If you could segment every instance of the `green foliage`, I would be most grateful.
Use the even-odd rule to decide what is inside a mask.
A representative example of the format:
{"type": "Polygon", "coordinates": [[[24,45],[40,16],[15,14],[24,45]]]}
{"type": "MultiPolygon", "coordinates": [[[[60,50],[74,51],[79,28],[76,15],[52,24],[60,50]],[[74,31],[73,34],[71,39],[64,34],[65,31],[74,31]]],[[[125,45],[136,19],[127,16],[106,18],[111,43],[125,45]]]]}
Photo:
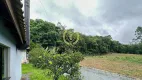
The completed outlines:
{"type": "Polygon", "coordinates": [[[35,20],[31,20],[30,27],[31,25],[31,40],[35,43],[39,43],[45,48],[48,46],[56,46],[56,41],[57,43],[60,39],[59,35],[61,34],[59,34],[60,28],[55,26],[55,24],[41,20],[42,19],[37,19],[35,20]]]}
{"type": "Polygon", "coordinates": [[[34,49],[35,48],[39,48],[42,47],[38,44],[31,41],[30,42],[30,50],[34,49]]]}
{"type": "MultiPolygon", "coordinates": [[[[48,48],[51,48],[56,47],[58,53],[61,54],[65,52],[80,52],[87,55],[99,55],[111,52],[124,53],[142,54],[142,42],[140,43],[138,43],[138,42],[142,40],[142,27],[138,27],[136,30],[136,39],[134,39],[137,43],[138,44],[128,44],[126,45],[122,44],[118,41],[113,40],[110,35],[106,36],[87,36],[80,33],[79,34],[79,42],[78,40],[77,44],[71,46],[67,45],[67,44],[63,39],[63,35],[65,31],[65,28],[61,27],[57,27],[55,24],[45,21],[44,21],[40,19],[35,19],[37,20],[31,20],[31,38],[32,42],[40,44],[43,48],[46,48],[48,45],[48,48]]],[[[66,41],[71,43],[75,41],[77,36],[75,34],[74,36],[74,31],[75,30],[71,29],[66,30],[68,31],[65,37],[66,41]],[[72,34],[72,37],[69,36],[72,34]]],[[[60,24],[61,25],[61,22],[60,24]]]]}
{"type": "Polygon", "coordinates": [[[78,76],[80,75],[79,70],[79,64],[78,64],[82,59],[83,61],[83,57],[81,53],[77,52],[68,54],[69,53],[59,54],[55,54],[51,52],[53,51],[47,51],[42,48],[34,48],[36,49],[32,49],[30,52],[30,61],[35,67],[43,69],[47,69],[51,70],[51,74],[53,74],[53,76],[54,80],[58,80],[59,78],[59,76],[63,75],[65,73],[69,75],[69,76],[66,77],[70,78],[79,78],[78,76]]]}

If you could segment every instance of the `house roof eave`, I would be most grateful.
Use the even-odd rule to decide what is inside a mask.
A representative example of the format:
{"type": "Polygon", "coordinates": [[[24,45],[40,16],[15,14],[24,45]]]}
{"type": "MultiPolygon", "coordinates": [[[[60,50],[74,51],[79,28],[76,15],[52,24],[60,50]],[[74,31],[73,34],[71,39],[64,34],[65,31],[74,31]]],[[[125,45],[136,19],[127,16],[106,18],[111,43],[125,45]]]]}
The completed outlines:
{"type": "MultiPolygon", "coordinates": [[[[10,15],[11,14],[11,17],[12,17],[14,24],[18,34],[18,33],[19,37],[20,38],[21,42],[23,44],[25,40],[24,38],[25,38],[25,31],[24,31],[24,27],[25,25],[24,25],[24,21],[21,20],[22,21],[22,25],[20,24],[21,22],[18,20],[19,18],[21,18],[22,15],[22,18],[24,19],[23,15],[21,14],[20,15],[15,14],[14,9],[12,4],[12,0],[5,0],[5,2],[9,10],[10,15]],[[23,29],[21,29],[22,27],[23,29]],[[18,17],[17,17],[18,16],[18,17]],[[17,18],[18,18],[18,19],[17,18]],[[20,23],[19,22],[20,22],[20,23]]],[[[22,11],[22,8],[21,11],[22,11]]],[[[19,14],[19,13],[18,13],[19,14]]]]}

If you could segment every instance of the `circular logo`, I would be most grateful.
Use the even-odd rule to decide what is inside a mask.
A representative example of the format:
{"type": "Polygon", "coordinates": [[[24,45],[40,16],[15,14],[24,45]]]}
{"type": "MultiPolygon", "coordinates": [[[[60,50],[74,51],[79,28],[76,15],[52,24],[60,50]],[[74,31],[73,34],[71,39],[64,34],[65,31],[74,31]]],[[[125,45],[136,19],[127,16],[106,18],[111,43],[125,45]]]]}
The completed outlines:
{"type": "Polygon", "coordinates": [[[65,30],[63,34],[63,38],[64,42],[68,45],[75,45],[79,40],[79,33],[70,31],[69,30],[65,30]]]}

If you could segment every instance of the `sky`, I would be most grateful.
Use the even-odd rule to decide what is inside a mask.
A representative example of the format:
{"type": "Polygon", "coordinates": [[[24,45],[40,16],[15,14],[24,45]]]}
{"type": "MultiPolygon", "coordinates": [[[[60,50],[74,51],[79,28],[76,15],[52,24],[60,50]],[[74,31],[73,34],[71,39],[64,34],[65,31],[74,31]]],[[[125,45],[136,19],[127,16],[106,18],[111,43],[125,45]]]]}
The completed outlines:
{"type": "Polygon", "coordinates": [[[30,18],[33,19],[42,19],[53,23],[56,24],[59,22],[63,23],[61,24],[67,26],[66,28],[72,28],[76,31],[80,32],[87,35],[97,35],[102,36],[111,35],[114,40],[117,40],[121,42],[126,44],[130,42],[134,37],[135,31],[138,26],[142,26],[142,0],[29,0],[31,1],[30,10],[30,18]]]}

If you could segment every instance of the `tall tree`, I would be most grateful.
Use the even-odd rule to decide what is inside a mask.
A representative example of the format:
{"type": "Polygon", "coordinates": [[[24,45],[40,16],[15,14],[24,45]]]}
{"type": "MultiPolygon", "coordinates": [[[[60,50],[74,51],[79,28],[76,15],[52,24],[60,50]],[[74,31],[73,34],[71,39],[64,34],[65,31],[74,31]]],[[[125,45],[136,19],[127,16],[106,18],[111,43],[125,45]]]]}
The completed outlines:
{"type": "Polygon", "coordinates": [[[135,40],[137,40],[141,42],[142,42],[142,27],[138,26],[135,32],[136,38],[135,40]]]}

